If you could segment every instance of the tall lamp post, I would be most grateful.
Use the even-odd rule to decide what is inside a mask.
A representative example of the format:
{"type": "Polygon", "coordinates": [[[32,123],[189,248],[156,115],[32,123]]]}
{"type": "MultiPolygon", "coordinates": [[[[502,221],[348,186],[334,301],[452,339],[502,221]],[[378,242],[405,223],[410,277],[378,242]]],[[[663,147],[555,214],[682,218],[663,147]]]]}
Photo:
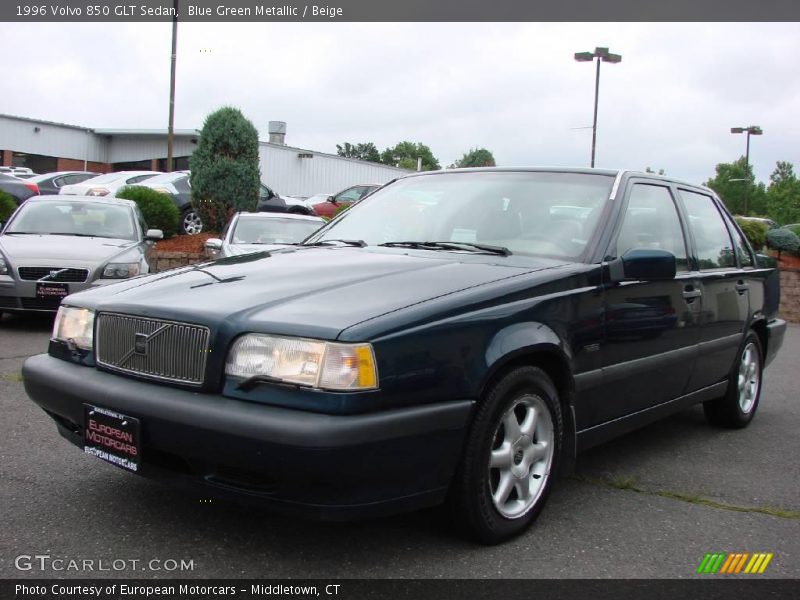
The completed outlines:
{"type": "Polygon", "coordinates": [[[621,62],[621,55],[610,53],[608,48],[600,47],[596,47],[595,52],[579,52],[574,55],[575,60],[579,62],[590,62],[596,59],[596,75],[594,105],[594,113],[592,131],[591,165],[592,169],[595,165],[596,138],[597,128],[598,100],[599,92],[600,66],[601,62],[617,63],[621,62]]]}
{"type": "MultiPolygon", "coordinates": [[[[749,173],[750,169],[749,161],[750,139],[750,135],[762,135],[763,131],[760,126],[752,125],[748,127],[735,127],[731,128],[731,134],[739,134],[746,133],[746,153],[745,174],[749,182],[751,178],[749,173]]],[[[744,214],[747,215],[747,207],[749,191],[748,188],[745,188],[744,205],[744,214]]]]}
{"type": "Polygon", "coordinates": [[[167,151],[166,172],[172,172],[173,168],[174,121],[175,93],[176,65],[178,12],[178,0],[173,1],[175,15],[173,16],[172,29],[171,66],[170,84],[169,117],[167,143],[167,151]]]}

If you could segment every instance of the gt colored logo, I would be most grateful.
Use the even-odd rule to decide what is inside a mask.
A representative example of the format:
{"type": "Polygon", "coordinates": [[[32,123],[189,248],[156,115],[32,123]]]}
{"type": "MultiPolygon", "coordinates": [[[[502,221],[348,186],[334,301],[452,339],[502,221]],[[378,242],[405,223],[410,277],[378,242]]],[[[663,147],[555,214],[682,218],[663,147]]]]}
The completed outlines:
{"type": "Polygon", "coordinates": [[[706,574],[759,574],[764,573],[767,566],[773,557],[773,553],[707,553],[704,557],[697,569],[695,573],[706,574]]]}

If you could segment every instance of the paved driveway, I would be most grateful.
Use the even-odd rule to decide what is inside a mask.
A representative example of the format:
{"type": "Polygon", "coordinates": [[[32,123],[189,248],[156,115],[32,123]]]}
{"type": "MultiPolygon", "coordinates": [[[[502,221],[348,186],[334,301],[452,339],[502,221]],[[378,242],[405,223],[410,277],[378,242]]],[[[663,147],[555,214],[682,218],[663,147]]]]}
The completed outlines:
{"type": "MultiPolygon", "coordinates": [[[[0,326],[0,407],[4,427],[0,440],[0,577],[258,577],[401,577],[427,578],[508,577],[692,577],[705,552],[774,552],[766,576],[800,577],[800,360],[800,326],[790,327],[784,349],[768,371],[759,414],[749,428],[737,432],[707,427],[698,407],[580,455],[576,476],[560,480],[540,520],[527,534],[505,545],[488,548],[462,541],[443,525],[443,511],[435,510],[356,524],[325,524],[289,519],[234,505],[207,502],[136,477],[87,456],[61,439],[49,419],[26,398],[19,375],[25,357],[45,350],[52,320],[5,317],[0,326]],[[52,559],[107,561],[117,560],[118,571],[53,570],[52,559]],[[18,555],[50,555],[23,572],[14,567],[18,555]],[[191,570],[168,572],[184,560],[191,570]]],[[[69,570],[69,562],[55,564],[69,570]]]]}

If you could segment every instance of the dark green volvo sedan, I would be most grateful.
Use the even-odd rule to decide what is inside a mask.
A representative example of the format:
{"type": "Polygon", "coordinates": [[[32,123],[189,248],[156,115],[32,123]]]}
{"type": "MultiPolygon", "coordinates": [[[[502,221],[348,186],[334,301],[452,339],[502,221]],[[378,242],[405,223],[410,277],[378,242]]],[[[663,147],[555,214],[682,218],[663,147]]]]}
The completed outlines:
{"type": "Polygon", "coordinates": [[[579,169],[475,169],[412,175],[389,183],[348,210],[296,247],[223,259],[138,278],[68,296],[59,310],[48,353],[30,358],[22,369],[27,394],[53,418],[61,434],[85,452],[142,475],[197,486],[204,495],[236,496],[278,509],[333,519],[361,518],[449,502],[459,527],[478,540],[495,544],[524,530],[541,512],[560,465],[569,465],[577,452],[699,402],[715,426],[743,427],[753,418],[759,403],[764,369],[780,348],[787,325],[776,317],[779,298],[777,273],[763,256],[756,255],[717,197],[708,189],[642,173],[579,169]]]}

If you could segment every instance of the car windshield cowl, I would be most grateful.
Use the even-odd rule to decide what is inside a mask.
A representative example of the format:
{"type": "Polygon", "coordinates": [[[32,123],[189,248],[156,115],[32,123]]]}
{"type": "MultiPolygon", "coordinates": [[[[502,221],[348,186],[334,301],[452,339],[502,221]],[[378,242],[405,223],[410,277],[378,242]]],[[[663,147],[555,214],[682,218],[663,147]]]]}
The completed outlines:
{"type": "Polygon", "coordinates": [[[379,244],[379,246],[390,247],[407,247],[434,250],[478,252],[487,253],[505,256],[509,256],[513,254],[508,248],[500,246],[467,242],[449,241],[399,241],[379,244]]]}

